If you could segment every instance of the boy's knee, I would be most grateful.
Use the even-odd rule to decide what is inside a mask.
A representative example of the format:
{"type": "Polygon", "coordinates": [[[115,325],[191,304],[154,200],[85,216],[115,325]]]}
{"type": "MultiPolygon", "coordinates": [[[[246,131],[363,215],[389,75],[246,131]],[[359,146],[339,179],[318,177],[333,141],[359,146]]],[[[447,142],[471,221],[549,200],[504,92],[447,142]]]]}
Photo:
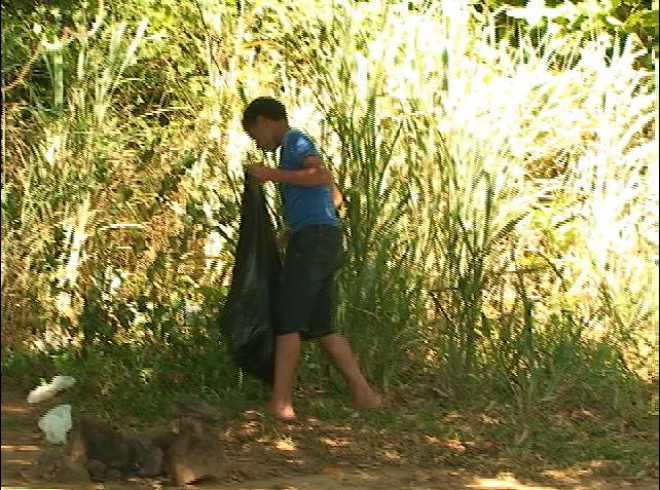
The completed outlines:
{"type": "Polygon", "coordinates": [[[333,332],[322,336],[315,340],[324,348],[328,347],[332,347],[343,340],[343,336],[335,332],[333,332]]]}

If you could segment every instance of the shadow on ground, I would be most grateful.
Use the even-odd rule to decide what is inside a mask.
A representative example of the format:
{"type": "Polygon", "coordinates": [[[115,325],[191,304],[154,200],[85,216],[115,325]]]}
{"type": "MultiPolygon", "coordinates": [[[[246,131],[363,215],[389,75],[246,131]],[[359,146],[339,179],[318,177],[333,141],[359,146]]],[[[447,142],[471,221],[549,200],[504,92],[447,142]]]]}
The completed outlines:
{"type": "MultiPolygon", "coordinates": [[[[391,466],[375,463],[365,464],[363,459],[351,460],[357,456],[349,454],[343,459],[325,458],[317,451],[306,451],[304,447],[297,447],[291,438],[284,436],[267,451],[257,435],[251,440],[249,436],[227,446],[230,460],[234,456],[242,467],[252,467],[254,471],[236,473],[228,472],[227,481],[205,482],[189,487],[210,490],[332,490],[354,489],[375,490],[420,490],[435,489],[458,490],[539,490],[543,489],[644,490],[658,490],[658,481],[649,479],[634,481],[613,477],[582,477],[557,471],[544,478],[541,483],[521,482],[510,476],[500,475],[495,477],[475,475],[459,469],[430,465],[416,465],[400,461],[391,466]]],[[[168,482],[157,480],[138,480],[97,484],[79,484],[68,482],[49,482],[48,475],[40,474],[35,462],[48,444],[37,427],[38,418],[48,407],[33,407],[28,405],[23,394],[13,391],[2,390],[2,461],[1,472],[2,490],[90,490],[94,489],[141,490],[168,488],[168,482]]],[[[341,440],[335,437],[334,444],[341,444],[341,440]]]]}

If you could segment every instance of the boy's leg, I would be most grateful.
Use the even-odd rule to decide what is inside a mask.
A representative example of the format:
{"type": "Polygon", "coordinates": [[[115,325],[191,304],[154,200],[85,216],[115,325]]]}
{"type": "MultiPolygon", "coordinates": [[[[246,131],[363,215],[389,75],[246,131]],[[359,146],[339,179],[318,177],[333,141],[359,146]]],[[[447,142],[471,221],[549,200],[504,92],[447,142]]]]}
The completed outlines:
{"type": "Polygon", "coordinates": [[[298,332],[295,332],[276,336],[274,381],[270,407],[276,417],[286,420],[295,418],[295,413],[293,407],[293,387],[300,351],[301,340],[298,332]]]}
{"type": "Polygon", "coordinates": [[[380,400],[378,396],[372,389],[362,374],[348,342],[343,336],[337,333],[333,333],[325,336],[319,339],[319,343],[323,349],[329,356],[336,367],[345,378],[351,391],[354,402],[359,408],[368,409],[372,409],[377,408],[380,404],[380,400]]]}
{"type": "Polygon", "coordinates": [[[310,252],[303,236],[289,237],[285,260],[278,280],[274,312],[276,317],[275,328],[276,335],[275,342],[274,377],[270,405],[270,409],[277,418],[284,420],[295,418],[295,411],[293,407],[293,390],[298,362],[300,354],[302,335],[305,327],[309,322],[309,317],[318,288],[310,279],[310,252]]]}

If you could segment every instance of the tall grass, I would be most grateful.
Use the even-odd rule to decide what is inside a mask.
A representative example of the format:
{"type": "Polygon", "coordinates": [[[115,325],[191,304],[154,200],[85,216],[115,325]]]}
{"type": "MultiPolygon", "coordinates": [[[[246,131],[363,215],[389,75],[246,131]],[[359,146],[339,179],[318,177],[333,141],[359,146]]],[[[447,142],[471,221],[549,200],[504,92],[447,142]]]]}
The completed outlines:
{"type": "MultiPolygon", "coordinates": [[[[3,174],[3,221],[9,224],[3,231],[3,259],[11,262],[9,279],[3,278],[3,294],[22,296],[15,291],[34,291],[36,302],[45,308],[57,309],[57,305],[49,300],[58,297],[57,291],[76,287],[85,256],[86,241],[99,229],[98,211],[108,205],[108,197],[124,177],[121,166],[117,164],[117,153],[125,149],[126,139],[117,126],[116,114],[112,110],[113,94],[127,67],[135,61],[135,52],[141,43],[147,24],[145,20],[137,29],[132,39],[125,43],[127,25],[121,23],[112,31],[107,53],[106,64],[99,68],[97,58],[90,59],[87,47],[88,40],[83,37],[75,59],[67,46],[55,44],[43,54],[44,62],[51,79],[52,93],[43,99],[34,99],[34,106],[22,110],[28,114],[13,113],[9,128],[2,128],[12,134],[2,158],[10,170],[3,174]],[[65,59],[74,73],[70,87],[65,87],[65,59]]],[[[11,301],[5,311],[10,314],[17,301],[11,301]]],[[[15,324],[18,319],[12,318],[9,324],[15,324]]]]}
{"type": "MultiPolygon", "coordinates": [[[[103,393],[132,389],[154,381],[148,373],[156,371],[158,384],[168,390],[186,383],[185,375],[175,372],[176,381],[160,378],[169,360],[189,357],[206,345],[207,357],[222,357],[213,336],[200,326],[199,317],[190,321],[191,303],[209,303],[201,318],[216,310],[223,291],[206,287],[200,272],[206,272],[203,246],[209,232],[199,192],[193,193],[201,169],[210,163],[206,153],[196,149],[183,133],[172,136],[168,128],[153,127],[153,114],[135,114],[132,88],[140,49],[146,43],[158,41],[162,37],[148,35],[146,19],[133,26],[121,21],[98,25],[94,35],[84,35],[69,44],[46,50],[44,63],[51,75],[52,95],[34,96],[29,107],[6,114],[7,126],[3,125],[3,138],[8,135],[3,160],[3,272],[3,345],[12,347],[3,353],[3,363],[21,362],[15,348],[42,350],[54,356],[56,366],[78,374],[84,386],[95,386],[103,393]],[[137,356],[138,364],[121,361],[137,356]],[[116,360],[106,364],[106,355],[116,360]],[[196,155],[184,152],[194,148],[196,155]]],[[[229,363],[206,363],[200,358],[200,370],[187,376],[226,376],[229,363]]],[[[164,106],[161,112],[175,111],[164,106]]]]}
{"type": "MultiPolygon", "coordinates": [[[[78,47],[63,56],[48,53],[53,85],[52,100],[35,100],[29,124],[16,117],[3,126],[9,172],[3,167],[3,299],[26,294],[39,278],[60,278],[60,286],[30,294],[44,310],[37,315],[27,304],[22,312],[29,318],[42,318],[111,345],[147,341],[159,346],[162,358],[142,361],[153,381],[172,359],[198,358],[201,364],[178,369],[178,387],[186,380],[216,387],[236,382],[214,338],[214,320],[229,278],[234,249],[242,165],[247,160],[275,161],[257,154],[239,124],[245,100],[264,94],[279,96],[288,106],[292,124],[307,129],[317,140],[347,200],[342,215],[348,251],[340,280],[339,327],[351,340],[368,375],[384,388],[402,380],[409,367],[430,369],[443,391],[457,395],[496,394],[516,400],[522,412],[549,405],[596,403],[625,409],[639,375],[658,376],[650,361],[657,352],[658,270],[657,75],[634,67],[639,53],[632,37],[617,51],[620,41],[597,32],[568,37],[548,29],[541,37],[520,31],[515,46],[498,36],[495,19],[455,0],[410,10],[407,2],[308,2],[241,2],[238,8],[200,0],[196,62],[205,69],[204,91],[187,110],[192,122],[156,137],[118,107],[125,74],[148,35],[144,26],[107,26],[103,44],[78,47]],[[73,52],[85,72],[69,88],[59,71],[66,68],[73,52]],[[46,260],[54,252],[57,273],[24,265],[46,260]],[[144,134],[162,142],[146,149],[136,141],[144,134]],[[184,311],[193,303],[200,307],[191,324],[184,311]],[[73,306],[66,322],[57,306],[67,302],[73,306]],[[74,295],[63,283],[78,285],[74,295]]],[[[153,37],[149,43],[175,42],[153,37]]]]}
{"type": "Polygon", "coordinates": [[[494,18],[476,15],[462,3],[445,2],[442,7],[397,16],[396,5],[379,11],[369,4],[362,13],[341,4],[329,18],[324,13],[303,36],[298,30],[285,38],[286,52],[305,53],[307,64],[293,63],[289,69],[298,82],[310,86],[331,135],[325,142],[333,148],[337,172],[349,198],[346,222],[351,261],[345,272],[344,328],[355,341],[367,368],[384,360],[391,372],[381,371],[379,379],[398,370],[393,362],[404,363],[401,350],[423,345],[444,374],[440,379],[450,390],[469,393],[487,383],[512,392],[524,407],[565,394],[563,387],[590,383],[609,369],[626,378],[635,371],[618,357],[633,359],[639,347],[638,339],[652,329],[657,282],[643,280],[630,287],[631,269],[657,277],[657,245],[648,242],[640,250],[637,243],[658,224],[652,201],[656,184],[650,168],[658,132],[650,140],[648,131],[657,107],[657,89],[650,74],[632,68],[638,55],[632,40],[610,60],[606,50],[619,42],[602,36],[566,39],[549,32],[541,39],[520,35],[516,48],[496,38],[494,18]],[[611,347],[612,360],[600,365],[592,356],[594,323],[598,317],[613,321],[598,345],[611,347]],[[597,247],[612,251],[612,239],[594,238],[590,248],[584,240],[591,233],[606,233],[626,242],[623,255],[607,253],[596,263],[592,254],[597,247]],[[580,184],[596,168],[600,177],[593,190],[608,189],[605,200],[596,193],[576,199],[580,184]],[[577,225],[591,231],[562,244],[548,240],[577,225]],[[387,257],[405,257],[406,273],[402,281],[387,257]],[[424,321],[424,310],[416,305],[430,306],[438,316],[429,324],[424,321]],[[582,379],[575,381],[574,361],[583,358],[582,379]],[[596,225],[597,213],[614,223],[596,225]],[[431,49],[420,48],[421,32],[431,49]],[[299,39],[316,39],[312,49],[299,39]],[[618,300],[612,301],[609,289],[616,288],[618,300]],[[561,221],[550,214],[568,211],[561,221]],[[623,261],[622,256],[633,253],[637,259],[623,261]],[[606,204],[618,211],[602,214],[606,204]],[[363,315],[349,313],[356,305],[363,315]],[[606,280],[600,271],[613,271],[606,280]]]}

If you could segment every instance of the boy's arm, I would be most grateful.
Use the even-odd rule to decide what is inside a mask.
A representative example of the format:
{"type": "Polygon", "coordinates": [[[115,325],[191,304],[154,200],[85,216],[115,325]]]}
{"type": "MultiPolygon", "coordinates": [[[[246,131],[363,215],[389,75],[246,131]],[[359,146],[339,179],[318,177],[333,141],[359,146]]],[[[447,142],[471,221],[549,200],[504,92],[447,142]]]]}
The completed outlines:
{"type": "Polygon", "coordinates": [[[334,182],[334,178],[330,170],[325,167],[321,159],[318,155],[309,155],[303,159],[303,165],[305,169],[310,168],[316,168],[326,173],[329,179],[330,183],[331,194],[334,206],[337,208],[339,208],[343,202],[343,197],[337,186],[334,182]]]}
{"type": "Polygon", "coordinates": [[[260,182],[270,181],[306,187],[313,187],[330,185],[334,185],[334,179],[331,172],[324,166],[321,158],[317,155],[308,155],[302,159],[304,169],[298,170],[284,170],[266,167],[259,165],[253,165],[249,166],[250,173],[260,182]]]}
{"type": "Polygon", "coordinates": [[[330,185],[332,198],[334,206],[338,208],[343,204],[344,200],[343,196],[334,182],[334,178],[329,170],[325,168],[319,158],[315,156],[309,156],[303,162],[306,168],[296,171],[286,171],[264,167],[259,168],[258,172],[263,172],[265,179],[257,179],[262,181],[271,180],[275,182],[281,182],[303,186],[317,186],[330,185]]]}

